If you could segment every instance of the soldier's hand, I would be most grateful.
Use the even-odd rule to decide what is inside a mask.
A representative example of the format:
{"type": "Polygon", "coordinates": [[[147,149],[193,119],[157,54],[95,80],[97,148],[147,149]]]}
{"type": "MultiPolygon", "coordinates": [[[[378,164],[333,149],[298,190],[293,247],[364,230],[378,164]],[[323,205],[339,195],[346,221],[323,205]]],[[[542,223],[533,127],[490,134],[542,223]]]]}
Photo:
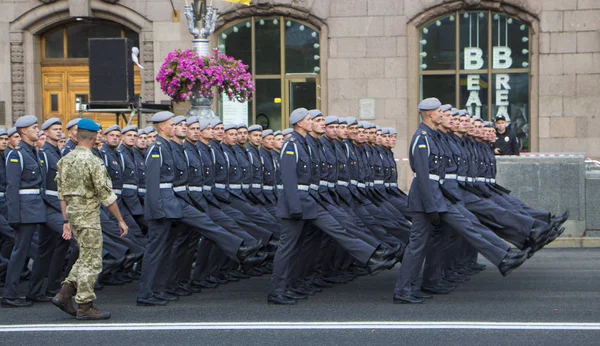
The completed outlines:
{"type": "Polygon", "coordinates": [[[426,215],[431,224],[436,227],[440,226],[441,222],[440,221],[440,217],[438,213],[439,212],[433,212],[431,213],[426,213],[426,215]]]}
{"type": "Polygon", "coordinates": [[[495,156],[496,155],[500,155],[500,148],[495,148],[494,151],[495,156]]]}
{"type": "Polygon", "coordinates": [[[63,225],[63,231],[62,238],[66,240],[70,240],[72,237],[71,228],[69,223],[63,225]]]}
{"type": "Polygon", "coordinates": [[[126,236],[128,232],[128,227],[126,223],[122,220],[123,221],[119,221],[118,223],[120,231],[120,237],[122,238],[126,236]]]}

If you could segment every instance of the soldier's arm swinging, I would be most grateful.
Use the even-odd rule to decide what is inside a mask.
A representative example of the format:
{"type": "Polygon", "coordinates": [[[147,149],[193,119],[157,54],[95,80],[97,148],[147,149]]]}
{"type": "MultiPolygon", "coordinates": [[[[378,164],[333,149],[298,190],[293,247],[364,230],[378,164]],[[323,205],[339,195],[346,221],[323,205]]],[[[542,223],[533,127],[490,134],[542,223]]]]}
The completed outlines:
{"type": "Polygon", "coordinates": [[[126,236],[128,232],[128,227],[123,218],[120,212],[118,206],[118,204],[115,200],[114,202],[110,204],[107,208],[115,217],[117,219],[120,230],[120,237],[122,238],[126,236]]]}
{"type": "Polygon", "coordinates": [[[66,213],[67,208],[68,204],[65,200],[60,200],[61,211],[63,217],[66,222],[63,226],[63,231],[62,238],[66,240],[70,240],[72,236],[70,225],[67,218],[66,213]]]}

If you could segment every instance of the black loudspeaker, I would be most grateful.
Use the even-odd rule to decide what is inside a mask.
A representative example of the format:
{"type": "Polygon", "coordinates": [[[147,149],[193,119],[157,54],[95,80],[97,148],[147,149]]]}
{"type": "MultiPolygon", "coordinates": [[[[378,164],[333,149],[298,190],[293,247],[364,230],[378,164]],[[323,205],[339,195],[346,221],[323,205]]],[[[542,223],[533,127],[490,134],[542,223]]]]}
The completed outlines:
{"type": "Polygon", "coordinates": [[[134,75],[133,62],[131,55],[133,44],[132,40],[125,38],[95,38],[89,40],[89,69],[90,91],[90,102],[115,103],[126,103],[134,100],[134,75]]]}

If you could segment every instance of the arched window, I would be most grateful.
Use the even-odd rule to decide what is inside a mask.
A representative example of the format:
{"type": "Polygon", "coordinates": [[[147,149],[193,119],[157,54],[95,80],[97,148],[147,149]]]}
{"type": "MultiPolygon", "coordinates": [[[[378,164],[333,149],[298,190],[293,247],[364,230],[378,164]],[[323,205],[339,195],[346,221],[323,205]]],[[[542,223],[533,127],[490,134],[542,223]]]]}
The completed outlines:
{"type": "Polygon", "coordinates": [[[219,113],[224,122],[240,122],[257,123],[273,129],[286,128],[289,111],[298,107],[313,108],[320,108],[320,35],[317,29],[311,25],[281,16],[276,17],[252,17],[230,23],[217,33],[217,47],[221,52],[241,60],[250,67],[256,87],[255,99],[246,105],[233,103],[226,98],[221,97],[219,101],[219,113]]]}
{"type": "Polygon", "coordinates": [[[419,61],[420,89],[421,97],[437,97],[444,103],[451,103],[459,108],[467,108],[472,115],[478,115],[485,120],[492,120],[498,115],[504,115],[520,138],[524,150],[529,149],[529,127],[530,113],[529,96],[530,28],[526,23],[501,13],[485,11],[477,11],[455,12],[430,22],[419,29],[420,51],[419,61]]]}

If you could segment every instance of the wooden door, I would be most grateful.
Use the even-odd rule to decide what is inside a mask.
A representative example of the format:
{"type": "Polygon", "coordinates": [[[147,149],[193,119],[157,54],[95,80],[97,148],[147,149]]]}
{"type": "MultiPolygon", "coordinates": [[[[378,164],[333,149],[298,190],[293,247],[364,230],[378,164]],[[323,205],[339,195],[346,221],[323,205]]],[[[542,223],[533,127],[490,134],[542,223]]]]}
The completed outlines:
{"type": "MultiPolygon", "coordinates": [[[[67,66],[61,65],[59,66],[42,66],[42,84],[43,116],[44,120],[53,117],[58,117],[65,124],[72,119],[78,117],[84,117],[95,121],[101,124],[105,128],[116,123],[116,115],[109,113],[99,113],[79,112],[76,108],[77,98],[82,103],[89,103],[89,69],[88,65],[77,65],[67,66]]],[[[135,94],[140,94],[141,90],[141,77],[139,68],[135,67],[134,82],[135,94]]],[[[126,126],[126,121],[122,118],[117,122],[121,126],[126,126]]],[[[137,125],[137,115],[132,121],[132,124],[137,125]]]]}

